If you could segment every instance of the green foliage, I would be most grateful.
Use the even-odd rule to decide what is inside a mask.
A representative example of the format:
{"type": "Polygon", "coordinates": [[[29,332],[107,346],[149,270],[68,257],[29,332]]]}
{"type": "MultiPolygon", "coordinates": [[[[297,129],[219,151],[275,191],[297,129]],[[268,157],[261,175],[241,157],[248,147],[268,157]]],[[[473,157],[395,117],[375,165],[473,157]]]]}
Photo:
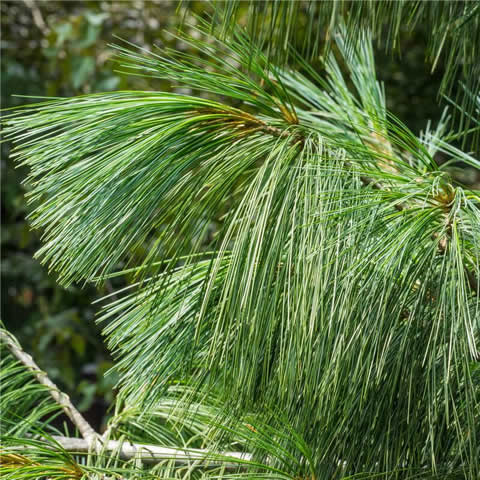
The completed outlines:
{"type": "MultiPolygon", "coordinates": [[[[407,12],[414,22],[429,17],[439,29],[455,8],[384,2],[376,11],[371,4],[353,9],[345,24],[332,14],[332,44],[320,75],[307,59],[291,48],[294,67],[273,63],[257,36],[251,40],[241,28],[218,30],[199,20],[197,27],[181,38],[192,50],[151,52],[118,45],[117,61],[126,72],[166,80],[199,94],[127,91],[53,99],[13,110],[4,118],[4,137],[17,143],[12,153],[20,165],[28,166],[32,225],[43,230],[44,245],[37,253],[65,286],[75,282],[101,283],[129,274],[135,283],[105,308],[101,321],[121,381],[108,433],[116,438],[184,448],[206,448],[218,465],[202,469],[195,462],[180,467],[172,459],[152,467],[100,454],[87,456],[86,476],[104,472],[141,478],[314,478],[318,479],[377,478],[390,479],[443,478],[475,480],[480,474],[480,372],[478,368],[480,325],[480,194],[452,177],[450,166],[463,164],[479,170],[480,160],[451,141],[463,137],[465,124],[454,130],[448,114],[417,136],[388,110],[383,86],[376,78],[372,32],[367,29],[374,11],[394,36],[407,12]],[[252,456],[238,460],[214,452],[234,450],[252,456]],[[448,163],[437,162],[439,154],[448,156],[448,163]],[[365,23],[358,15],[366,8],[365,23]]],[[[475,113],[463,110],[477,129],[478,94],[465,90],[475,113]]],[[[293,20],[297,3],[267,4],[275,13],[286,7],[293,20]]],[[[237,10],[233,2],[222,15],[227,25],[237,10]]],[[[283,25],[282,42],[289,39],[290,20],[283,25]]],[[[475,11],[464,8],[461,19],[470,21],[475,11]]],[[[450,48],[461,48],[463,40],[452,38],[450,48]]],[[[45,454],[32,447],[32,460],[45,454]]]]}
{"type": "MultiPolygon", "coordinates": [[[[267,46],[272,58],[281,63],[288,61],[289,43],[295,43],[305,56],[314,57],[321,51],[322,43],[329,47],[340,19],[346,22],[346,43],[355,43],[359,28],[368,29],[384,49],[393,50],[402,48],[402,37],[405,32],[412,33],[419,24],[427,25],[428,43],[424,52],[434,71],[443,58],[445,68],[441,88],[441,93],[449,93],[459,74],[475,90],[479,89],[479,66],[477,61],[480,42],[480,8],[476,2],[461,1],[428,2],[419,0],[377,1],[359,1],[342,0],[331,2],[322,2],[307,0],[287,2],[244,0],[234,0],[229,2],[215,1],[215,17],[222,26],[222,32],[226,36],[234,30],[237,22],[241,21],[247,24],[248,30],[257,45],[267,46]]],[[[462,97],[463,109],[471,112],[474,106],[467,95],[462,97]]]]}
{"type": "MultiPolygon", "coordinates": [[[[71,395],[93,423],[103,423],[107,406],[113,402],[115,378],[103,376],[112,365],[111,358],[102,341],[100,330],[94,323],[96,307],[90,304],[98,294],[98,288],[73,285],[66,289],[60,286],[52,275],[32,257],[41,244],[39,234],[29,228],[26,218],[29,212],[24,197],[30,186],[22,184],[29,169],[17,167],[10,156],[9,144],[3,142],[1,167],[2,185],[2,238],[1,286],[2,316],[8,329],[17,335],[25,349],[32,354],[55,381],[71,395]]],[[[179,20],[175,13],[175,6],[151,1],[141,6],[136,2],[62,1],[32,2],[14,1],[1,1],[2,40],[1,45],[1,97],[2,109],[33,101],[18,95],[37,96],[70,96],[119,88],[147,88],[145,80],[123,76],[115,72],[115,64],[109,60],[113,54],[108,45],[114,33],[140,45],[151,45],[159,41],[170,43],[161,30],[166,27],[173,28],[179,20]]],[[[125,280],[117,278],[100,289],[100,295],[105,295],[125,285],[125,280]]],[[[167,82],[150,81],[148,88],[168,89],[167,82]]]]}

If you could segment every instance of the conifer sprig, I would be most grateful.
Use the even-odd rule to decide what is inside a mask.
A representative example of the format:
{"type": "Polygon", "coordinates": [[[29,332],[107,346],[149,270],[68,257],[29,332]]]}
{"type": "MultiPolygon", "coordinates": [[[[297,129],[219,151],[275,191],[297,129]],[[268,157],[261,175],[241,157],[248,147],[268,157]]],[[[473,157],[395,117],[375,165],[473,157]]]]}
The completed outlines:
{"type": "MultiPolygon", "coordinates": [[[[477,279],[480,275],[480,200],[477,192],[461,187],[435,159],[436,151],[448,152],[451,160],[479,167],[479,160],[449,144],[446,119],[418,138],[386,109],[384,88],[376,81],[371,36],[366,30],[354,44],[346,26],[333,34],[338,52],[325,58],[326,76],[318,75],[298,56],[303,73],[276,65],[240,31],[224,42],[218,34],[210,40],[187,38],[200,52],[200,60],[172,52],[150,55],[119,48],[120,61],[130,71],[174,80],[209,97],[147,92],[121,92],[55,100],[17,110],[5,119],[5,134],[18,142],[17,159],[31,168],[32,225],[46,230],[40,255],[63,281],[100,281],[125,269],[139,278],[132,291],[107,307],[101,320],[120,375],[118,402],[111,432],[141,440],[156,433],[165,440],[212,448],[235,445],[253,456],[234,475],[256,478],[431,478],[437,476],[473,480],[480,474],[478,353],[480,304],[477,279]],[[349,79],[343,74],[338,57],[348,66],[349,79]]],[[[182,471],[173,464],[159,466],[161,478],[230,477],[225,469],[200,472],[192,466],[182,471]]]]}

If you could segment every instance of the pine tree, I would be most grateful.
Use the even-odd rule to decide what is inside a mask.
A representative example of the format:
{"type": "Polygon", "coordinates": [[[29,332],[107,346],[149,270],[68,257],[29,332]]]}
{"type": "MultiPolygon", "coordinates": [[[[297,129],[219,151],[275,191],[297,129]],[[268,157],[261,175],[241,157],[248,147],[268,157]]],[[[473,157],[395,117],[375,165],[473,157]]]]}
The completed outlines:
{"type": "Polygon", "coordinates": [[[477,55],[480,45],[480,7],[475,2],[232,2],[215,4],[215,14],[181,35],[190,52],[163,50],[147,52],[122,42],[115,47],[120,68],[126,73],[157,77],[194,90],[194,95],[147,91],[125,91],[52,99],[17,109],[3,117],[4,138],[16,142],[14,153],[19,164],[30,167],[31,227],[42,229],[44,245],[37,254],[66,287],[73,282],[101,282],[127,273],[133,284],[103,310],[100,319],[121,380],[108,428],[102,435],[92,429],[64,393],[60,392],[7,330],[2,329],[1,389],[2,438],[0,472],[5,479],[147,479],[151,478],[360,479],[478,479],[480,475],[480,254],[480,192],[466,188],[451,173],[451,165],[480,166],[474,153],[480,129],[477,55]],[[446,72],[441,93],[453,106],[455,123],[448,112],[418,137],[386,108],[385,90],[376,77],[373,43],[381,38],[391,50],[401,41],[401,32],[423,22],[429,26],[430,44],[426,57],[434,65],[445,56],[446,72]],[[55,426],[64,413],[69,419],[62,431],[55,426]],[[461,95],[451,101],[449,93],[460,84],[461,95]],[[300,13],[306,12],[309,23],[301,28],[300,13]],[[237,20],[247,7],[246,27],[237,20]],[[302,34],[303,49],[292,47],[302,34]],[[311,65],[321,57],[322,72],[311,65]],[[439,151],[450,161],[438,164],[439,151]]]}

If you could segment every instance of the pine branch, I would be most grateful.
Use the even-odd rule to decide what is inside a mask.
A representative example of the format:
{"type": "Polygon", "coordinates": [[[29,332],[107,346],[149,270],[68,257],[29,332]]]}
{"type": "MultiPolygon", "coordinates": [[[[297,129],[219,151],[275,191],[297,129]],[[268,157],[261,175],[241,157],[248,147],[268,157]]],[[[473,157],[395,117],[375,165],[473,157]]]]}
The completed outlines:
{"type": "Polygon", "coordinates": [[[0,339],[7,346],[10,351],[35,377],[39,383],[48,387],[52,397],[62,408],[64,412],[77,428],[90,448],[95,441],[98,435],[72,403],[68,395],[62,392],[50,379],[45,372],[40,369],[31,356],[23,350],[15,337],[10,333],[2,329],[0,331],[0,339]]]}
{"type": "MultiPolygon", "coordinates": [[[[104,331],[118,359],[122,412],[134,407],[139,417],[123,425],[157,439],[170,418],[188,415],[162,406],[171,383],[190,385],[182,400],[190,409],[192,395],[203,395],[219,384],[219,402],[236,413],[225,425],[238,443],[238,422],[253,406],[272,428],[257,438],[258,447],[275,444],[275,455],[265,454],[300,479],[297,465],[310,458],[312,477],[317,465],[326,465],[322,477],[389,470],[405,464],[407,476],[418,466],[454,465],[461,456],[476,475],[480,468],[476,453],[477,391],[468,374],[476,348],[479,303],[468,291],[478,272],[479,199],[460,187],[454,187],[434,158],[442,131],[422,140],[388,114],[382,86],[376,81],[372,50],[368,35],[354,48],[340,38],[338,43],[358,96],[352,91],[333,55],[326,61],[326,78],[304,66],[315,84],[297,73],[268,68],[260,52],[247,59],[242,37],[225,47],[228,54],[199,41],[200,60],[183,54],[142,56],[120,49],[126,67],[221,97],[221,102],[182,95],[145,92],[120,92],[54,101],[25,109],[7,118],[7,133],[22,144],[16,152],[20,162],[31,167],[33,224],[46,230],[42,256],[66,283],[109,275],[124,258],[155,236],[155,243],[137,269],[138,290],[110,305],[102,320],[112,319],[104,331]],[[213,252],[204,252],[205,231],[220,219],[213,252]],[[293,431],[279,429],[281,421],[268,415],[269,410],[282,413],[293,431]],[[381,459],[376,453],[385,449],[393,455],[381,459]],[[241,108],[226,106],[224,98],[232,100],[241,108]],[[404,451],[404,438],[416,449],[404,451]]],[[[221,454],[186,456],[187,450],[126,444],[130,458],[217,461],[221,454]]],[[[184,439],[204,432],[203,413],[194,429],[184,422],[180,441],[166,440],[163,445],[185,445],[184,439]]],[[[110,430],[94,444],[96,457],[116,446],[120,455],[123,447],[109,441],[110,430]]],[[[89,449],[88,439],[65,439],[66,448],[89,449]]],[[[475,166],[477,161],[456,152],[451,157],[475,166]]],[[[242,444],[250,452],[258,450],[248,436],[242,444]]]]}

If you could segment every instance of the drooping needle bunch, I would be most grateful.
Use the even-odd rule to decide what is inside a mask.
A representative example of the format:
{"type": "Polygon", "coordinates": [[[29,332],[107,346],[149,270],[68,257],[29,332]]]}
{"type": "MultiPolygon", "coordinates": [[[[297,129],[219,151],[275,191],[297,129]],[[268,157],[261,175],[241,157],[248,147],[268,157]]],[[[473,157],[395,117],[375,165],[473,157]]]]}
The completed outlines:
{"type": "MultiPolygon", "coordinates": [[[[480,289],[480,193],[461,186],[452,176],[448,165],[459,162],[480,169],[480,160],[450,142],[449,115],[417,137],[386,109],[385,91],[376,78],[371,33],[359,30],[354,41],[342,23],[332,33],[333,44],[321,74],[294,51],[296,69],[276,64],[238,28],[227,39],[204,26],[182,38],[195,52],[142,52],[128,45],[116,47],[122,71],[167,79],[192,90],[192,94],[125,91],[51,100],[22,108],[6,116],[4,134],[18,143],[14,153],[19,163],[28,166],[33,227],[42,229],[44,244],[38,254],[65,286],[73,282],[96,282],[128,272],[137,283],[104,310],[101,320],[121,378],[110,434],[115,438],[152,444],[248,453],[238,463],[202,468],[195,464],[179,467],[173,460],[136,469],[135,478],[235,478],[465,478],[473,480],[480,475],[480,289]],[[449,158],[450,163],[438,164],[438,151],[449,158]],[[147,244],[146,254],[139,260],[139,248],[147,244]]],[[[98,471],[108,468],[112,455],[97,455],[98,471]]],[[[478,126],[479,97],[472,98],[478,108],[470,120],[478,126]]],[[[30,451],[44,460],[49,455],[36,446],[30,451]]]]}

